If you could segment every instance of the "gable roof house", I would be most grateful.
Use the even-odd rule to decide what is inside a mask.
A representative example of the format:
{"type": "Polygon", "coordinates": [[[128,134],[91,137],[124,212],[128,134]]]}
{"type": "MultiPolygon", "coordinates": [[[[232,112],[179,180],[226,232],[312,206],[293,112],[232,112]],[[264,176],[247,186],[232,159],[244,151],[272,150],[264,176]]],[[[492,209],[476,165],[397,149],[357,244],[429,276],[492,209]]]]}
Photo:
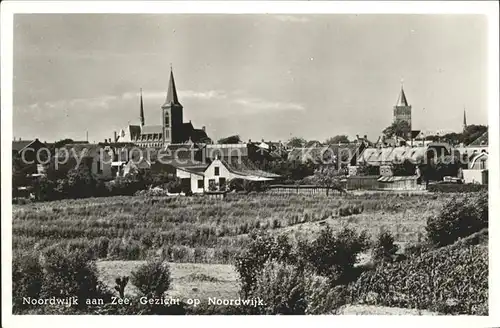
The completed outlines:
{"type": "Polygon", "coordinates": [[[266,172],[250,167],[245,164],[236,165],[232,164],[225,160],[216,158],[203,168],[199,167],[178,167],[176,175],[181,178],[183,186],[189,186],[191,191],[194,193],[202,193],[214,190],[215,189],[224,190],[228,184],[233,179],[240,179],[250,181],[255,181],[260,182],[271,181],[279,177],[278,175],[266,172]]]}

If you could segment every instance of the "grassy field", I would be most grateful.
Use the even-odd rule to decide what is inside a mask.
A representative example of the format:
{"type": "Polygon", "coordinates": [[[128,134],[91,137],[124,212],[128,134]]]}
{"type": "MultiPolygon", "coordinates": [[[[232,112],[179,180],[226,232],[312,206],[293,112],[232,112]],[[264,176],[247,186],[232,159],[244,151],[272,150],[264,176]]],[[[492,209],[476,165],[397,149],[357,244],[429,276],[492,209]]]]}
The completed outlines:
{"type": "Polygon", "coordinates": [[[63,243],[67,247],[93,246],[99,258],[110,260],[143,260],[152,255],[160,255],[172,262],[209,263],[229,264],[247,242],[251,231],[266,231],[272,233],[288,233],[292,238],[311,238],[327,223],[336,230],[346,226],[361,230],[367,230],[374,237],[383,229],[391,231],[398,242],[414,242],[423,238],[426,218],[436,213],[451,194],[422,194],[410,195],[379,193],[370,195],[324,196],[290,195],[282,196],[260,194],[254,195],[229,195],[225,200],[216,200],[203,197],[117,197],[68,200],[13,206],[13,250],[23,250],[38,249],[58,243],[63,243]]]}
{"type": "MultiPolygon", "coordinates": [[[[209,297],[225,298],[232,299],[238,297],[239,286],[237,281],[238,277],[232,265],[216,264],[169,263],[172,278],[171,287],[168,292],[168,296],[182,300],[189,298],[196,298],[205,303],[209,297]]],[[[115,282],[115,278],[121,276],[128,276],[141,265],[145,263],[144,261],[97,261],[97,267],[102,281],[111,288],[114,288],[115,282]]],[[[132,284],[128,284],[125,291],[125,295],[134,295],[138,292],[132,284]]]]}

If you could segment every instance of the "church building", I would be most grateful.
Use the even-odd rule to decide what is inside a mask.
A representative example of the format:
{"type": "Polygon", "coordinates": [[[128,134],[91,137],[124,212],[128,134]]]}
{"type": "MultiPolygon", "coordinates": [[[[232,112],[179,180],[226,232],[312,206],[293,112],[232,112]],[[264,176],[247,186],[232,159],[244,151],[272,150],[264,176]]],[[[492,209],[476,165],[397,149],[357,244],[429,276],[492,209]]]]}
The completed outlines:
{"type": "Polygon", "coordinates": [[[144,109],[141,88],[140,103],[140,125],[129,125],[117,134],[115,132],[115,142],[130,142],[142,147],[161,148],[165,147],[170,144],[199,143],[211,143],[211,139],[207,135],[205,131],[205,126],[201,129],[195,129],[191,122],[183,123],[183,107],[179,101],[172,69],[171,67],[169,84],[166,99],[160,109],[161,119],[161,124],[153,125],[145,125],[144,109]]]}
{"type": "Polygon", "coordinates": [[[412,127],[411,112],[412,106],[408,104],[405,93],[403,87],[404,86],[401,86],[401,90],[396,104],[393,109],[394,117],[394,122],[400,121],[404,121],[408,123],[410,130],[410,132],[412,127]]]}

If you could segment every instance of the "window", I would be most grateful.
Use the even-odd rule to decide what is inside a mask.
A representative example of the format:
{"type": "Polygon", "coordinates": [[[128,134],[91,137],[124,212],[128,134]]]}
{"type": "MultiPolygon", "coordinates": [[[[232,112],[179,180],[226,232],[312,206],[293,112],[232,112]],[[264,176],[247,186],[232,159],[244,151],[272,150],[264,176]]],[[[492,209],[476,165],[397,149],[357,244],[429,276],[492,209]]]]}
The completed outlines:
{"type": "Polygon", "coordinates": [[[214,174],[215,176],[219,176],[220,174],[220,168],[218,167],[214,167],[214,174]]]}
{"type": "Polygon", "coordinates": [[[103,172],[102,167],[102,165],[101,161],[97,160],[96,164],[97,168],[97,174],[101,174],[103,172]]]}
{"type": "Polygon", "coordinates": [[[215,179],[209,179],[209,191],[215,191],[217,188],[216,184],[215,179]]]}
{"type": "Polygon", "coordinates": [[[170,127],[170,124],[169,115],[167,112],[165,115],[165,122],[164,126],[166,127],[170,127]]]}
{"type": "Polygon", "coordinates": [[[198,179],[197,186],[198,184],[198,189],[203,189],[204,187],[204,181],[205,180],[201,179],[199,181],[198,179]]]}
{"type": "Polygon", "coordinates": [[[224,190],[226,186],[225,187],[226,183],[226,178],[222,177],[220,177],[219,180],[219,188],[222,190],[224,190]]]}

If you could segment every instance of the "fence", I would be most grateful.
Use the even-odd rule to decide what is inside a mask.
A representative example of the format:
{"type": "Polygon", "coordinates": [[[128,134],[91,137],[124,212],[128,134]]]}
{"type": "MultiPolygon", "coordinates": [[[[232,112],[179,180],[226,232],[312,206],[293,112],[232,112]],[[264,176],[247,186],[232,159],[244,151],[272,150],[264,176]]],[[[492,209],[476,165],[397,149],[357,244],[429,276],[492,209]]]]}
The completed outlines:
{"type": "Polygon", "coordinates": [[[332,195],[342,193],[338,190],[323,186],[311,185],[270,185],[266,191],[266,193],[270,194],[279,195],[297,194],[304,195],[332,195]]]}
{"type": "Polygon", "coordinates": [[[375,175],[376,176],[349,176],[347,179],[347,190],[354,190],[358,189],[373,190],[378,188],[379,186],[378,180],[379,176],[375,175]]]}

